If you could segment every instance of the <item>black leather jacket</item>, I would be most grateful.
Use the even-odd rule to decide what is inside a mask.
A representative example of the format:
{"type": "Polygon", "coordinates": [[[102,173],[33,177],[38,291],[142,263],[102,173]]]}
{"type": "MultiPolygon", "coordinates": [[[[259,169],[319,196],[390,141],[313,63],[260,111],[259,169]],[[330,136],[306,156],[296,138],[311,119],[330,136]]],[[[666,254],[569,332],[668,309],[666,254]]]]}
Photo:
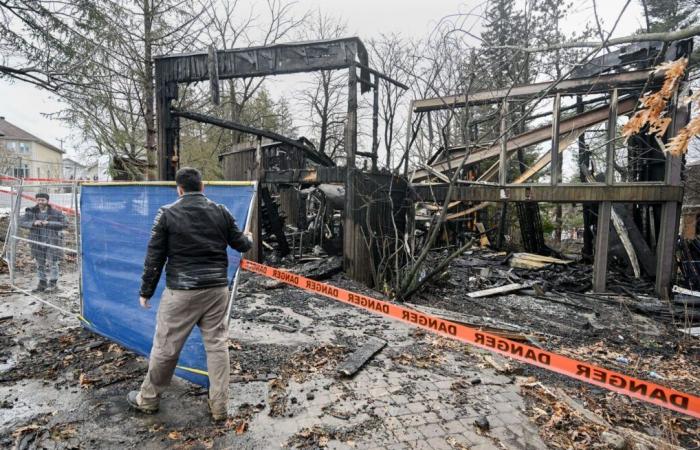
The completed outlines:
{"type": "Polygon", "coordinates": [[[175,202],[160,208],[155,218],[145,260],[140,295],[148,299],[153,295],[166,260],[166,286],[171,289],[186,290],[228,285],[227,272],[228,265],[227,248],[229,246],[242,253],[250,249],[253,243],[239,230],[233,217],[226,207],[210,200],[201,193],[186,193],[175,202]]]}

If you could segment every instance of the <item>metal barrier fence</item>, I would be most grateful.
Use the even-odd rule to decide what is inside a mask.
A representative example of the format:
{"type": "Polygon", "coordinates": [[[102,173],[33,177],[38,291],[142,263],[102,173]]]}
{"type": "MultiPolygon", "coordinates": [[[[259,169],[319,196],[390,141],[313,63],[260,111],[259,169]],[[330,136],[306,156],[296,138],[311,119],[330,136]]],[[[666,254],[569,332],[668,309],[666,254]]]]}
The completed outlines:
{"type": "Polygon", "coordinates": [[[6,202],[10,205],[9,221],[3,253],[9,269],[10,283],[13,288],[30,296],[47,305],[70,315],[79,315],[80,309],[79,195],[79,185],[75,183],[53,183],[27,184],[20,182],[0,185],[0,209],[6,202]]]}

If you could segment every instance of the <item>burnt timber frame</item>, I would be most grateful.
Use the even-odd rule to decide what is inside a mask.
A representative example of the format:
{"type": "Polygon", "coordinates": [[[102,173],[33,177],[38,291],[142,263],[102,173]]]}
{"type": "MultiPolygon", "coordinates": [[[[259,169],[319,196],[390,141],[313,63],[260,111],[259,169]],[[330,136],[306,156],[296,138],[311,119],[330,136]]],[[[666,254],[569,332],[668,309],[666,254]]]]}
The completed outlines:
{"type": "Polygon", "coordinates": [[[227,79],[257,77],[347,68],[358,58],[362,66],[360,79],[363,94],[371,89],[370,70],[366,68],[368,60],[367,52],[363,43],[357,37],[323,41],[314,41],[227,50],[221,50],[175,55],[159,56],[155,58],[155,75],[157,98],[156,104],[158,137],[158,162],[159,178],[163,180],[173,180],[178,163],[179,118],[172,113],[173,102],[178,99],[178,84],[183,83],[201,82],[209,80],[212,86],[214,101],[218,95],[218,80],[227,79]]]}
{"type": "MultiPolygon", "coordinates": [[[[354,195],[359,173],[356,167],[356,156],[371,158],[372,169],[376,171],[378,156],[378,116],[380,79],[406,90],[407,86],[369,67],[366,48],[358,37],[302,42],[229,50],[216,50],[212,48],[205,52],[155,57],[156,104],[158,137],[158,169],[160,180],[173,180],[179,163],[179,118],[185,118],[251,134],[258,136],[258,157],[260,153],[260,137],[263,136],[302,148],[311,159],[325,166],[335,165],[328,158],[300,143],[273,133],[269,133],[227,120],[187,111],[177,111],[172,107],[178,96],[178,84],[209,81],[213,103],[219,104],[219,79],[228,79],[258,77],[326,70],[348,69],[348,101],[345,146],[347,158],[346,168],[330,171],[331,179],[344,183],[346,188],[344,230],[344,265],[346,273],[356,280],[367,281],[367,248],[362,231],[364,218],[357,216],[354,195]],[[373,106],[373,134],[371,152],[360,152],[357,148],[357,89],[359,83],[361,94],[374,89],[373,106]]],[[[273,182],[285,176],[267,175],[257,162],[258,181],[273,182]]],[[[303,181],[298,174],[287,178],[290,183],[303,181]]]]}
{"type": "MultiPolygon", "coordinates": [[[[507,139],[505,135],[490,147],[469,154],[467,165],[497,156],[498,183],[485,183],[466,186],[455,186],[451,199],[445,199],[449,185],[442,183],[424,183],[411,185],[419,197],[428,202],[444,201],[487,202],[472,209],[488,204],[512,202],[598,203],[599,209],[593,279],[594,292],[606,291],[607,254],[613,202],[662,204],[661,223],[656,252],[656,292],[659,297],[668,299],[673,278],[675,239],[679,223],[679,210],[683,195],[681,180],[681,158],[666,154],[665,177],[662,182],[632,183],[616,183],[614,175],[614,140],[618,115],[632,113],[637,104],[636,96],[618,99],[620,91],[641,93],[642,87],[655,88],[663,78],[663,74],[648,69],[630,72],[603,75],[587,78],[565,80],[554,86],[549,83],[538,83],[505,89],[483,91],[461,95],[415,100],[409,113],[408,124],[412,123],[412,114],[417,112],[421,116],[437,110],[448,110],[486,104],[503,103],[504,110],[509,100],[554,97],[551,124],[507,139]],[[605,183],[561,183],[558,160],[562,135],[578,132],[608,119],[605,183]],[[507,184],[508,157],[518,149],[547,140],[551,141],[549,172],[551,181],[548,185],[534,184],[507,184]],[[560,121],[560,99],[562,95],[581,95],[594,93],[609,93],[608,104],[560,121]],[[547,95],[540,95],[548,89],[547,95]]],[[[688,106],[677,103],[677,91],[669,114],[673,121],[666,137],[673,137],[689,120],[688,106]]],[[[448,152],[447,160],[436,162],[431,167],[432,171],[443,173],[450,170],[468,153],[463,145],[450,150],[464,150],[455,156],[448,152]]],[[[413,173],[413,181],[429,180],[433,176],[430,170],[422,169],[413,173]]],[[[687,84],[683,84],[679,90],[687,89],[687,84]]]]}

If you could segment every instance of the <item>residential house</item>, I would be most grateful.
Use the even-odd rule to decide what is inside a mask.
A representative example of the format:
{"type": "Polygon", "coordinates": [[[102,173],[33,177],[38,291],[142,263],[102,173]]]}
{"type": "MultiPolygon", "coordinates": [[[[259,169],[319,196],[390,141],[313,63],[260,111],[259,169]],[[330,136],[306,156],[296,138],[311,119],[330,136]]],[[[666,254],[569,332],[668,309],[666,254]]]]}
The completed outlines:
{"type": "Polygon", "coordinates": [[[87,179],[87,166],[71,158],[63,158],[63,172],[62,177],[67,180],[80,180],[87,179]]]}
{"type": "Polygon", "coordinates": [[[22,178],[61,178],[63,174],[63,166],[62,162],[64,151],[53,145],[7,121],[4,117],[0,116],[0,153],[2,153],[0,160],[0,171],[7,175],[22,178]]]}
{"type": "Polygon", "coordinates": [[[86,167],[86,175],[88,179],[95,181],[111,181],[110,166],[110,157],[107,155],[101,155],[91,164],[86,167]]]}

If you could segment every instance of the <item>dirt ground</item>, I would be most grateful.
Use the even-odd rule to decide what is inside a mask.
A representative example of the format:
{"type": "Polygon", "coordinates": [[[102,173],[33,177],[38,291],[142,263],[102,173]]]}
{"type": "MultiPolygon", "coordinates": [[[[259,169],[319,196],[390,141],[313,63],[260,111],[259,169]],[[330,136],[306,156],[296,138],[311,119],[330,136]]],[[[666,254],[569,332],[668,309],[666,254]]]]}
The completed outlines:
{"type": "MultiPolygon", "coordinates": [[[[21,449],[122,448],[369,449],[468,449],[611,448],[650,449],[700,446],[700,421],[485,352],[300,290],[273,283],[245,273],[232,313],[230,339],[232,378],[229,422],[216,426],[209,421],[205,390],[176,378],[164,398],[158,415],[144,416],[128,409],[125,393],[138,387],[146,369],[146,360],[81,328],[79,321],[28,296],[10,291],[6,273],[0,277],[0,447],[21,449]],[[386,340],[386,346],[352,378],[337,374],[338,364],[370,339],[386,340]]],[[[455,263],[451,276],[412,299],[416,308],[434,308],[460,315],[467,322],[520,334],[541,347],[695,394],[700,393],[698,340],[677,331],[677,324],[638,314],[614,296],[607,301],[563,295],[549,298],[518,294],[472,299],[466,296],[484,267],[522,277],[506,266],[489,264],[490,255],[470,255],[455,263]]],[[[76,277],[66,277],[61,291],[44,298],[75,314],[79,311],[76,277]]],[[[326,282],[355,291],[370,293],[338,274],[326,282]]]]}

